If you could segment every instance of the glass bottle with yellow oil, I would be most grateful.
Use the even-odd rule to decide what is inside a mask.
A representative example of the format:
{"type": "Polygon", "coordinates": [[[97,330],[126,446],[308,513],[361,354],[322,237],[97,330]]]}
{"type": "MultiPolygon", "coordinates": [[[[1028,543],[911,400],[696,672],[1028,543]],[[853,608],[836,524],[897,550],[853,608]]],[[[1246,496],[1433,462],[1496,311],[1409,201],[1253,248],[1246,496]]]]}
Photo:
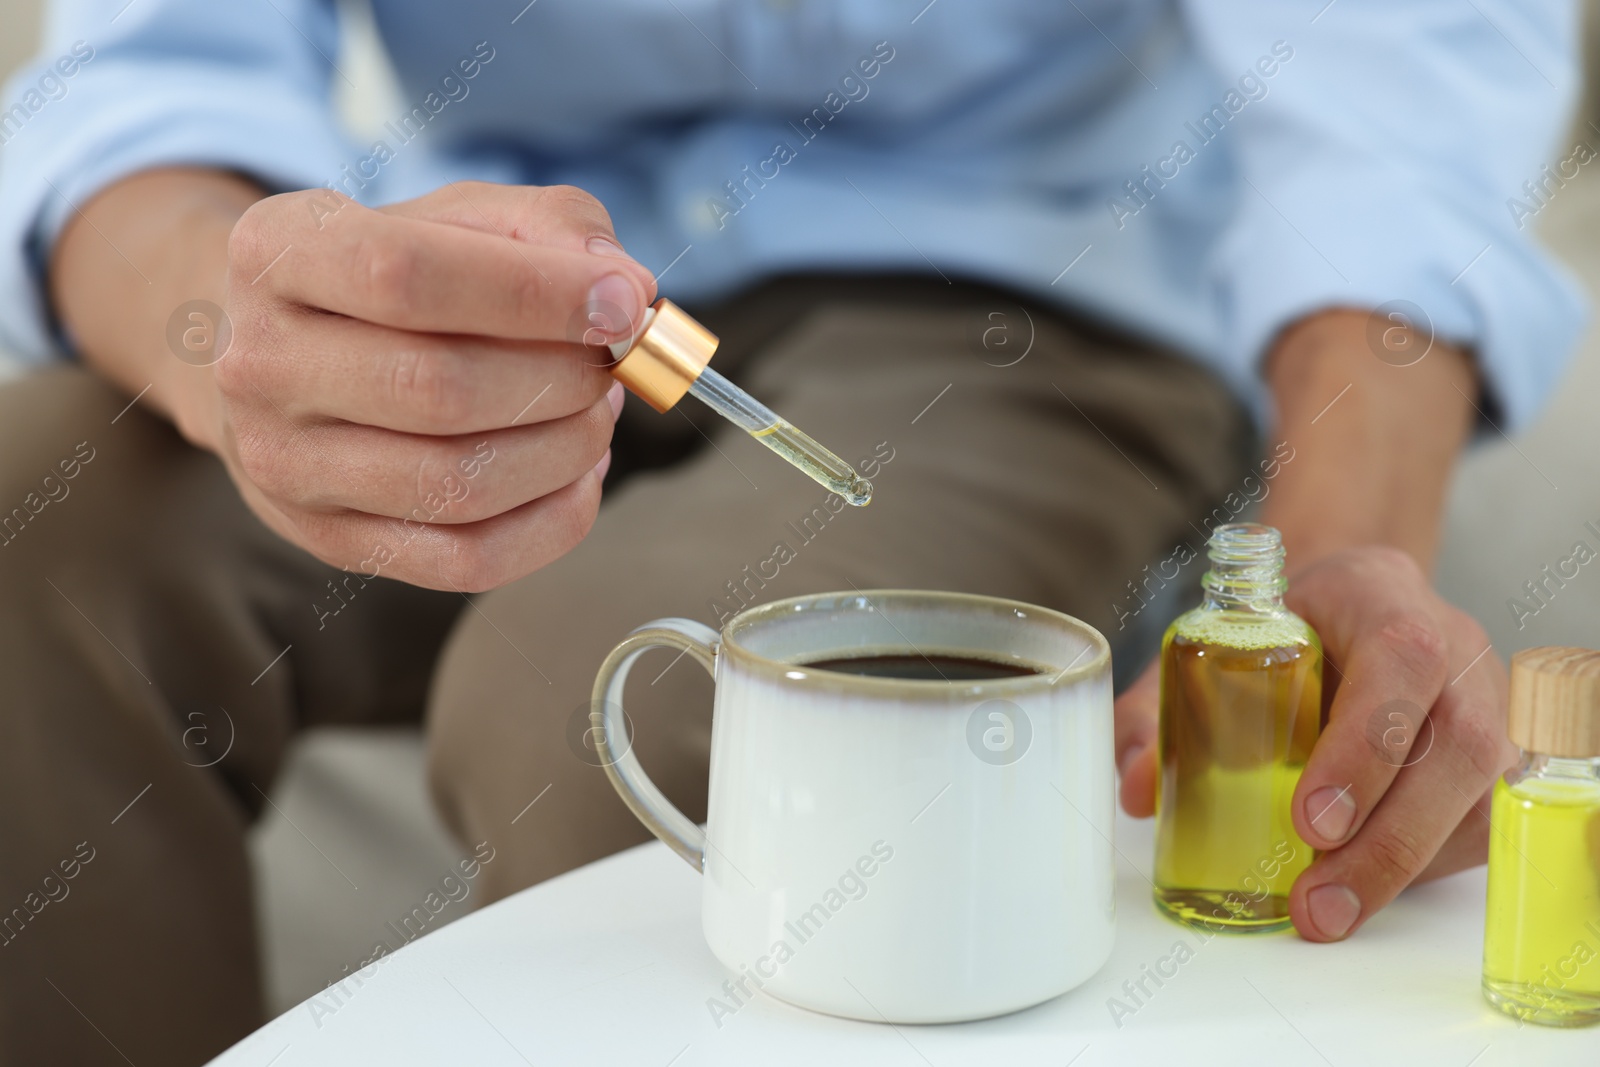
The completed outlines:
{"type": "Polygon", "coordinates": [[[1297,875],[1311,863],[1314,854],[1293,829],[1290,800],[1321,727],[1322,648],[1314,629],[1283,605],[1285,552],[1278,530],[1258,523],[1220,525],[1209,540],[1203,604],[1176,619],[1165,633],[1161,654],[1154,899],[1159,909],[1178,921],[1207,929],[1252,933],[1289,927],[1288,893],[1297,875]]]}
{"type": "Polygon", "coordinates": [[[1521,761],[1498,780],[1493,790],[1482,989],[1491,1004],[1526,1021],[1557,1026],[1575,1026],[1600,1022],[1600,651],[1546,646],[1517,652],[1512,660],[1508,735],[1523,751],[1521,761]]]}

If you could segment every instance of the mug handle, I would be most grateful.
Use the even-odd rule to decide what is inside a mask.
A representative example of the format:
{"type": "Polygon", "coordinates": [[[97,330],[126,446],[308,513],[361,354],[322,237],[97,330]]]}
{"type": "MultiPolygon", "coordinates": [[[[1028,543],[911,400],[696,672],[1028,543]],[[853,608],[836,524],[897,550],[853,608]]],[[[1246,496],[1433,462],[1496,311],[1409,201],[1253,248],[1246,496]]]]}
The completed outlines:
{"type": "Polygon", "coordinates": [[[701,623],[680,617],[652,621],[632,631],[604,660],[596,677],[590,713],[591,729],[598,729],[597,750],[608,778],[634,815],[653,833],[697,871],[704,871],[705,831],[670,803],[645,773],[631,746],[622,705],[624,687],[632,665],[647,650],[658,647],[673,648],[693,658],[714,676],[719,633],[701,623]]]}

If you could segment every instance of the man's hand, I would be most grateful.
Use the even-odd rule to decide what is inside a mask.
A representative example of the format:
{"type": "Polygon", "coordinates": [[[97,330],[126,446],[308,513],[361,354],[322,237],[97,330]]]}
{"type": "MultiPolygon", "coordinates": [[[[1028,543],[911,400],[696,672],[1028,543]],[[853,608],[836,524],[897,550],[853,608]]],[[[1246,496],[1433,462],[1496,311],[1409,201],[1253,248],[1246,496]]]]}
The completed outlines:
{"type": "MultiPolygon", "coordinates": [[[[585,535],[595,517],[621,390],[602,367],[607,358],[586,347],[626,336],[655,292],[652,275],[621,252],[604,208],[580,190],[455,183],[417,200],[374,211],[322,188],[243,202],[228,177],[181,171],[138,176],[102,195],[88,210],[113,230],[148,200],[172,204],[171,237],[211,271],[156,274],[169,302],[156,315],[214,291],[232,328],[225,353],[212,366],[192,367],[170,353],[150,354],[112,336],[96,338],[100,320],[73,274],[78,261],[100,252],[97,235],[75,226],[64,235],[54,274],[67,318],[86,320],[87,357],[137,392],[143,379],[154,383],[147,401],[165,412],[191,441],[220,455],[248,505],[276,532],[330,564],[441,589],[479,592],[515,579],[563,555],[585,535]],[[208,215],[208,199],[228,203],[208,215]]],[[[136,290],[142,317],[164,300],[136,290]]]]}
{"type": "MultiPolygon", "coordinates": [[[[1395,548],[1366,547],[1333,554],[1291,576],[1288,606],[1312,624],[1322,638],[1328,664],[1324,676],[1325,705],[1332,693],[1328,719],[1291,801],[1294,826],[1304,841],[1325,853],[1297,879],[1290,897],[1291,917],[1302,936],[1319,942],[1344,938],[1413,881],[1447,874],[1482,861],[1488,838],[1488,790],[1517,754],[1504,735],[1507,676],[1480,624],[1438,597],[1413,559],[1395,548]]],[[[1122,804],[1132,815],[1150,815],[1155,807],[1157,668],[1154,664],[1117,702],[1117,756],[1122,775],[1122,804]]]]}
{"type": "MultiPolygon", "coordinates": [[[[1324,698],[1328,719],[1291,801],[1296,832],[1324,854],[1298,878],[1290,894],[1290,915],[1303,938],[1326,942],[1346,937],[1412,882],[1483,862],[1487,843],[1488,788],[1516,754],[1504,736],[1507,675],[1481,626],[1438,596],[1428,581],[1449,475],[1469,429],[1479,385],[1469,355],[1386,321],[1374,325],[1364,313],[1336,309],[1311,316],[1286,332],[1267,363],[1278,416],[1271,439],[1292,443],[1295,457],[1272,483],[1261,520],[1282,530],[1290,564],[1288,605],[1318,630],[1325,650],[1324,698]]],[[[1116,746],[1123,808],[1136,817],[1154,814],[1159,667],[1154,663],[1116,703],[1116,746]]]]}

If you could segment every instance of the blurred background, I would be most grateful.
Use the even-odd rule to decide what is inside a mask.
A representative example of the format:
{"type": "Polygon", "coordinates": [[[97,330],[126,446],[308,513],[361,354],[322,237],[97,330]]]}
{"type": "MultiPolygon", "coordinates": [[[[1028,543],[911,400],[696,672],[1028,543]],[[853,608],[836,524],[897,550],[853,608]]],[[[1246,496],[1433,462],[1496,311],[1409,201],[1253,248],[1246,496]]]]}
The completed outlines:
{"type": "MultiPolygon", "coordinates": [[[[322,730],[306,735],[296,747],[252,842],[258,881],[258,919],[263,936],[271,1012],[280,1013],[343,976],[347,965],[365,958],[387,922],[419,902],[459,854],[433,813],[425,791],[423,750],[419,731],[322,730]],[[319,857],[316,846],[340,856],[348,881],[319,857]]],[[[1471,452],[1455,480],[1437,581],[1445,596],[1482,621],[1502,659],[1521,648],[1552,643],[1600,647],[1600,567],[1585,567],[1520,626],[1508,603],[1544,568],[1568,556],[1579,539],[1600,548],[1600,536],[1584,528],[1591,521],[1600,530],[1600,327],[1592,325],[1551,404],[1532,428],[1512,441],[1490,430],[1471,452]]],[[[336,82],[340,111],[354,133],[367,134],[404,107],[363,5],[343,4],[347,33],[338,63],[355,88],[336,82]]],[[[1600,181],[1595,168],[1583,168],[1535,219],[1544,240],[1592,294],[1600,294],[1600,181]]],[[[1567,157],[1580,139],[1599,151],[1600,0],[1588,0],[1584,35],[1589,84],[1568,138],[1551,153],[1550,163],[1567,157]]],[[[7,75],[36,48],[41,0],[0,0],[0,78],[7,75]]],[[[0,377],[19,372],[12,358],[0,351],[0,377]]],[[[468,910],[452,907],[438,917],[447,922],[468,910]]]]}

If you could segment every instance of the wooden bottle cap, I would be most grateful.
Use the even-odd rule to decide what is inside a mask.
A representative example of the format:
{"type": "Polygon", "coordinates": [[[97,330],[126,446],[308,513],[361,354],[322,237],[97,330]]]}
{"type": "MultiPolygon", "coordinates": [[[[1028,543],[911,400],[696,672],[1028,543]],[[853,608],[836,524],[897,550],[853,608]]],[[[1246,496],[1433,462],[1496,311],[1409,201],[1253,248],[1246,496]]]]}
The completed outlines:
{"type": "Polygon", "coordinates": [[[1513,742],[1526,751],[1566,758],[1592,758],[1600,755],[1600,652],[1570,647],[1547,646],[1518,651],[1511,661],[1508,735],[1513,742]]]}

